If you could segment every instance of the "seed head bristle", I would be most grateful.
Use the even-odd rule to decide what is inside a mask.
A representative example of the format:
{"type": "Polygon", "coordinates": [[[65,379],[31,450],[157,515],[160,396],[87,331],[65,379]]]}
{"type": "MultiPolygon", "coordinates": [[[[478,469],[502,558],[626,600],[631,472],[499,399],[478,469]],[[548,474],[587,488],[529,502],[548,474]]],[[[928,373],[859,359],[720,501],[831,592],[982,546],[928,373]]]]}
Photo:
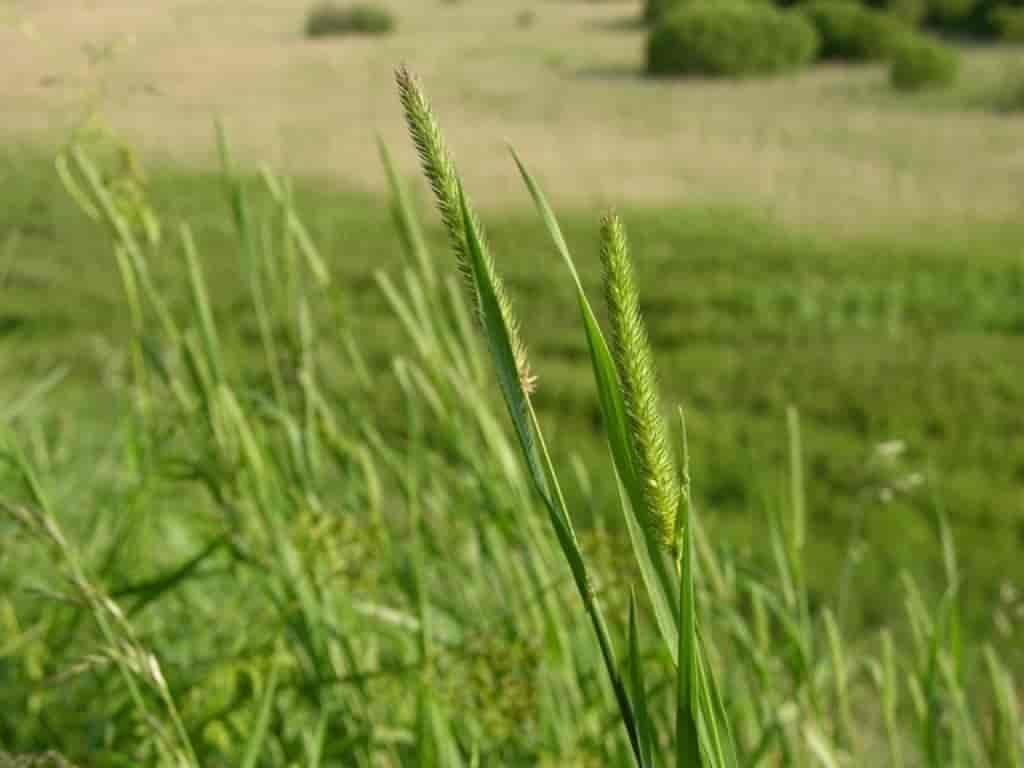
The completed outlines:
{"type": "MultiPolygon", "coordinates": [[[[474,296],[474,307],[476,304],[475,290],[459,200],[459,182],[455,167],[441,134],[440,128],[418,81],[404,66],[396,71],[396,79],[407,124],[424,172],[434,194],[446,230],[456,256],[458,269],[474,296]]],[[[477,230],[482,235],[482,230],[478,225],[477,230]]]]}
{"type": "Polygon", "coordinates": [[[680,488],[668,447],[666,428],[660,410],[655,373],[648,336],[640,314],[639,301],[625,234],[621,221],[613,214],[607,214],[602,223],[602,258],[606,301],[611,321],[613,354],[621,381],[637,473],[647,509],[643,511],[644,522],[670,552],[675,546],[675,527],[680,488]]]}
{"type": "Polygon", "coordinates": [[[465,207],[470,222],[464,222],[461,185],[455,165],[443,139],[439,125],[416,77],[403,66],[396,71],[396,80],[407,123],[423,169],[433,192],[461,274],[475,312],[480,320],[481,308],[467,238],[467,225],[471,226],[480,243],[483,264],[488,282],[492,285],[502,318],[507,329],[522,389],[527,395],[533,392],[536,380],[530,369],[527,353],[519,332],[519,327],[503,284],[494,267],[481,222],[466,201],[465,207]]]}

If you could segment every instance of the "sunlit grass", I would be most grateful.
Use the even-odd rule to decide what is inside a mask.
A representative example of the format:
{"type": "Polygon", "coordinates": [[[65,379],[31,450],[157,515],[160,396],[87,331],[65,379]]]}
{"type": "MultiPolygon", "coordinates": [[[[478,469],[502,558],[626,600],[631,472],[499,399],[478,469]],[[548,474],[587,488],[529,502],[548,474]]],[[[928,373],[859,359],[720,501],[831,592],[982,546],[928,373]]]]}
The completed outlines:
{"type": "MultiPolygon", "coordinates": [[[[988,365],[987,389],[953,403],[945,386],[980,380],[952,363],[961,354],[1013,348],[1020,266],[999,244],[974,238],[975,260],[966,274],[957,248],[848,251],[724,211],[671,220],[627,212],[605,223],[579,218],[564,233],[534,176],[507,157],[539,211],[538,221],[498,222],[485,246],[486,211],[470,217],[471,182],[435,172],[447,237],[426,236],[397,172],[389,166],[390,208],[363,197],[346,213],[268,171],[255,178],[238,173],[224,140],[221,169],[179,204],[191,207],[182,223],[146,188],[162,236],[158,240],[82,148],[65,155],[65,172],[95,223],[43,197],[44,212],[25,208],[4,269],[6,360],[34,361],[4,374],[0,531],[9,543],[0,552],[0,745],[19,754],[55,749],[82,765],[698,765],[893,765],[1017,767],[1022,758],[1018,687],[999,651],[1016,618],[982,619],[988,611],[1014,612],[1013,594],[967,602],[980,552],[993,561],[1000,544],[990,538],[983,551],[961,519],[970,496],[999,500],[998,480],[1013,472],[1014,416],[984,411],[1013,393],[1015,366],[988,365]],[[903,444],[871,439],[924,418],[969,436],[954,443],[960,475],[916,472],[903,444]],[[792,411],[761,363],[776,355],[807,381],[848,360],[792,411]],[[61,271],[24,257],[51,243],[27,222],[82,233],[61,271]],[[934,390],[892,374],[908,347],[936,341],[934,390]],[[752,383],[738,381],[738,339],[763,346],[752,383]],[[986,438],[1003,440],[1000,469],[968,462],[986,438]],[[351,284],[374,259],[365,240],[387,230],[375,281],[351,284]],[[754,555],[735,546],[737,504],[743,506],[754,555]],[[687,403],[687,429],[660,411],[662,401],[687,403]],[[849,453],[871,456],[856,481],[843,473],[849,453]],[[857,500],[848,528],[829,518],[850,496],[857,500]],[[56,284],[68,301],[32,304],[56,284]],[[611,316],[593,302],[604,279],[611,316]],[[815,368],[806,351],[838,349],[815,368]],[[828,560],[841,570],[835,583],[817,571],[828,560]],[[851,405],[849,430],[827,429],[851,405]],[[853,604],[875,606],[873,621],[851,612],[853,604]]],[[[429,171],[446,154],[424,108],[409,110],[429,171]]],[[[406,106],[424,104],[406,77],[406,106]]]]}

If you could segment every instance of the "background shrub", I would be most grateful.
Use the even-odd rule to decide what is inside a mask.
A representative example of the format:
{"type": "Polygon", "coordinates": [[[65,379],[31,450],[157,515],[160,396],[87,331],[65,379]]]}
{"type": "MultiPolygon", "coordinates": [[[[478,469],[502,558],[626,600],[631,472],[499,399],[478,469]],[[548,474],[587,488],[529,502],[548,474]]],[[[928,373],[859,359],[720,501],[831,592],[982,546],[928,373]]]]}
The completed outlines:
{"type": "Polygon", "coordinates": [[[359,4],[344,6],[331,2],[322,2],[313,7],[307,15],[305,31],[307,37],[313,38],[351,34],[369,34],[378,35],[390,33],[395,28],[395,20],[390,11],[380,6],[369,4],[359,4]]]}
{"type": "Polygon", "coordinates": [[[647,72],[655,76],[686,75],[738,76],[778,73],[795,70],[809,63],[815,56],[818,46],[818,36],[813,26],[799,14],[779,10],[767,4],[731,2],[698,2],[666,15],[650,32],[647,51],[647,72]]]}
{"type": "Polygon", "coordinates": [[[937,26],[952,30],[964,29],[968,26],[973,12],[978,4],[978,0],[928,0],[928,19],[937,26]]]}
{"type": "Polygon", "coordinates": [[[825,58],[859,61],[875,60],[889,57],[910,33],[910,27],[894,17],[847,0],[815,0],[802,7],[803,11],[817,30],[821,40],[820,55],[825,58]]]}
{"type": "Polygon", "coordinates": [[[1001,6],[993,10],[991,14],[991,25],[996,35],[999,39],[1007,42],[1024,43],[1024,7],[1001,6]]]}
{"type": "Polygon", "coordinates": [[[926,18],[928,11],[928,0],[868,0],[868,6],[876,10],[887,14],[911,26],[917,26],[926,18]]]}
{"type": "Polygon", "coordinates": [[[1014,113],[1024,113],[1024,66],[1018,65],[1007,71],[997,92],[994,102],[995,107],[999,112],[1014,113]]]}
{"type": "Polygon", "coordinates": [[[646,0],[644,8],[644,20],[649,23],[655,23],[659,21],[668,14],[682,7],[688,0],[646,0]]]}
{"type": "Polygon", "coordinates": [[[1013,80],[1009,81],[1004,91],[1005,95],[1002,107],[1004,111],[1011,112],[1020,113],[1024,112],[1024,72],[1013,80]]]}
{"type": "Polygon", "coordinates": [[[926,88],[950,86],[955,80],[959,69],[959,58],[955,50],[935,40],[923,37],[916,37],[907,41],[896,50],[893,57],[890,72],[890,79],[893,86],[899,90],[910,91],[926,88]]]}

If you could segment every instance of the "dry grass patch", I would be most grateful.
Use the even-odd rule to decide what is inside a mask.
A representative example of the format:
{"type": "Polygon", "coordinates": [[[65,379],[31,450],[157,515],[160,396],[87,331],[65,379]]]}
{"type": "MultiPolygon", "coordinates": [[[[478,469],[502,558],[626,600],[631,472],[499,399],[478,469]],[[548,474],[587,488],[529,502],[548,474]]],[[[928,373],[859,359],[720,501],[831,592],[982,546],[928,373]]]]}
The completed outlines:
{"type": "MultiPolygon", "coordinates": [[[[49,1],[20,7],[18,14],[35,29],[35,41],[11,25],[0,28],[7,66],[0,75],[0,98],[8,108],[0,136],[54,143],[64,138],[85,90],[102,74],[106,81],[105,116],[131,142],[180,162],[208,164],[212,116],[223,115],[242,159],[274,162],[297,171],[328,174],[376,190],[381,183],[372,142],[379,131],[392,145],[400,145],[397,112],[388,87],[395,64],[405,61],[421,72],[448,120],[450,140],[458,149],[467,181],[484,207],[526,202],[511,170],[488,161],[508,138],[530,159],[558,204],[728,202],[768,209],[791,222],[856,233],[881,228],[912,229],[937,220],[1005,219],[1015,214],[1019,190],[1024,186],[1024,161],[1018,149],[1020,125],[1009,119],[951,107],[939,112],[873,95],[887,91],[885,70],[830,68],[764,84],[650,83],[642,79],[644,31],[624,23],[639,16],[640,7],[625,3],[552,3],[533,0],[511,6],[501,0],[451,4],[396,0],[390,6],[403,23],[386,38],[352,39],[341,46],[308,46],[296,31],[296,7],[285,0],[240,0],[227,8],[211,1],[154,0],[143,9],[113,0],[99,0],[87,9],[49,1]],[[109,60],[89,68],[82,46],[113,41],[124,43],[109,60]],[[516,19],[531,8],[536,18],[525,30],[516,19]]],[[[405,169],[413,168],[410,154],[399,157],[405,169]]]]}

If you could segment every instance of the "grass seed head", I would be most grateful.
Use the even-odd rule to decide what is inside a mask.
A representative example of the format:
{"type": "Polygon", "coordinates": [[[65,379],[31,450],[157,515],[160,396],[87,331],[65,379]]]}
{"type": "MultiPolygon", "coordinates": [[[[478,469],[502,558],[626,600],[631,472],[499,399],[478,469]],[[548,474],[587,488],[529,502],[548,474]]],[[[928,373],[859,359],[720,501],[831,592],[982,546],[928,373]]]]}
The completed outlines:
{"type": "Polygon", "coordinates": [[[665,424],[661,415],[650,343],[640,314],[639,299],[623,226],[616,214],[607,214],[603,220],[601,233],[605,294],[611,322],[613,354],[622,385],[636,469],[646,507],[642,512],[644,522],[668,550],[674,549],[677,510],[680,488],[668,447],[665,424]]]}
{"type": "Polygon", "coordinates": [[[480,316],[480,303],[472,260],[467,239],[467,225],[471,226],[480,243],[485,278],[492,284],[502,318],[507,328],[522,389],[527,395],[533,392],[537,380],[530,368],[525,346],[522,342],[518,323],[512,311],[511,303],[495,268],[481,223],[467,202],[465,208],[469,221],[464,221],[461,183],[453,161],[443,139],[439,125],[417,79],[403,66],[396,71],[396,80],[407,123],[423,169],[433,192],[457,262],[457,266],[469,293],[474,310],[480,316]]]}

